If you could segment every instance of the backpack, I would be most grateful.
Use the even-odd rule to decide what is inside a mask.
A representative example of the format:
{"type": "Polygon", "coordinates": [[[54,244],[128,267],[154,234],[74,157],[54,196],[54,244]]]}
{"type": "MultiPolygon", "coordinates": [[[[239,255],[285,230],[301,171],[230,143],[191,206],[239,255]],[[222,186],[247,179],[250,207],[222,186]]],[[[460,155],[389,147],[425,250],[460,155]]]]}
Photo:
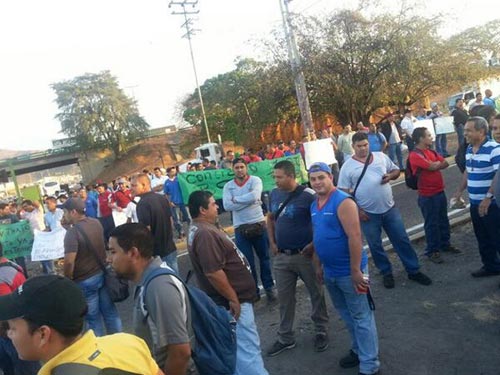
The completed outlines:
{"type": "MultiPolygon", "coordinates": [[[[413,190],[418,190],[418,180],[420,176],[421,170],[419,167],[416,171],[413,171],[410,160],[410,157],[408,156],[405,172],[405,182],[407,187],[413,190]]],[[[409,153],[414,152],[421,154],[425,159],[425,156],[423,152],[416,148],[414,150],[409,153]]],[[[436,155],[437,155],[436,151],[432,150],[429,151],[431,151],[436,155]]]]}
{"type": "Polygon", "coordinates": [[[140,304],[147,311],[144,301],[150,282],[157,277],[164,275],[169,275],[174,277],[181,281],[185,288],[189,299],[191,311],[191,323],[195,338],[195,342],[192,349],[192,357],[195,364],[200,375],[234,375],[236,364],[236,322],[233,316],[224,308],[216,304],[206,293],[199,289],[188,285],[169,268],[164,267],[160,267],[153,270],[144,281],[140,304]]]}

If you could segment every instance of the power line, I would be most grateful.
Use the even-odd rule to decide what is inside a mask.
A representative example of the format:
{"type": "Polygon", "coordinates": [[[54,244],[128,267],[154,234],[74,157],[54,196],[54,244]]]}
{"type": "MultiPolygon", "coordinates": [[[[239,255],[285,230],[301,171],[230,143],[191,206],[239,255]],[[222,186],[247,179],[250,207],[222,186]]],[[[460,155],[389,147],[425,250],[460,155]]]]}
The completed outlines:
{"type": "Polygon", "coordinates": [[[191,39],[195,32],[200,30],[192,28],[193,23],[193,19],[187,17],[190,15],[198,14],[200,10],[195,10],[198,2],[198,0],[186,0],[182,1],[171,1],[168,6],[170,8],[175,7],[183,9],[177,12],[172,10],[172,15],[180,15],[184,16],[184,22],[181,27],[185,27],[186,33],[181,37],[187,38],[189,45],[190,52],[194,75],[202,113],[204,125],[207,136],[208,143],[211,143],[211,140],[207,121],[201,90],[199,84],[194,55],[192,45],[191,39]],[[191,7],[193,10],[187,10],[186,7],[191,7]]]}

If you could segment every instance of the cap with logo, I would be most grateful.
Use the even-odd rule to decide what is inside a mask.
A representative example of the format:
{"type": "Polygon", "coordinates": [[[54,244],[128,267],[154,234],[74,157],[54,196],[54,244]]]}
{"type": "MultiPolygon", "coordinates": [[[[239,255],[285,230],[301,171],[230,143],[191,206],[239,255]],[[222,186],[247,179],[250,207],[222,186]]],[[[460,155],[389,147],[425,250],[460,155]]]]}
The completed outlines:
{"type": "Polygon", "coordinates": [[[13,292],[7,295],[0,296],[0,321],[18,318],[23,318],[39,325],[46,325],[52,327],[57,330],[69,329],[82,324],[85,315],[87,311],[87,304],[82,291],[78,285],[72,281],[62,276],[56,275],[44,275],[30,278],[13,292]]]}

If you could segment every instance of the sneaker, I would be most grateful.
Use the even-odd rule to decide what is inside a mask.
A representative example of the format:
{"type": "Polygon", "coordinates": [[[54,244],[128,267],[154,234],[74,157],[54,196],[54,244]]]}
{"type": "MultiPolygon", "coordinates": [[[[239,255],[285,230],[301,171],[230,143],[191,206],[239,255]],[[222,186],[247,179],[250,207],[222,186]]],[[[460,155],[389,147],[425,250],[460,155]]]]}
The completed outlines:
{"type": "Polygon", "coordinates": [[[452,245],[450,245],[445,248],[442,249],[443,252],[447,252],[451,253],[458,254],[462,253],[462,251],[454,246],[452,245]]]}
{"type": "Polygon", "coordinates": [[[444,262],[442,258],[441,257],[440,253],[437,251],[438,252],[434,252],[429,255],[428,258],[430,261],[436,264],[440,264],[444,262]]]}
{"type": "Polygon", "coordinates": [[[283,352],[283,351],[295,348],[296,344],[295,342],[294,342],[290,344],[284,344],[277,340],[267,352],[267,355],[271,357],[275,356],[283,352]]]}
{"type": "Polygon", "coordinates": [[[409,279],[418,283],[422,285],[427,285],[425,286],[432,284],[432,280],[422,272],[418,272],[414,274],[408,274],[408,279],[409,279]]]}
{"type": "Polygon", "coordinates": [[[350,350],[348,355],[340,359],[339,364],[341,367],[346,369],[355,367],[359,365],[359,359],[357,354],[351,350],[350,350]]]}
{"type": "Polygon", "coordinates": [[[274,290],[272,289],[268,289],[267,291],[266,289],[267,303],[270,304],[275,303],[277,300],[276,294],[274,290]]]}
{"type": "Polygon", "coordinates": [[[392,274],[386,274],[388,275],[383,275],[383,284],[385,288],[390,289],[394,288],[395,286],[395,282],[394,278],[392,274]]]}
{"type": "Polygon", "coordinates": [[[327,334],[323,333],[319,333],[315,335],[314,344],[314,350],[317,352],[321,352],[325,351],[328,347],[329,346],[329,342],[327,334]]]}

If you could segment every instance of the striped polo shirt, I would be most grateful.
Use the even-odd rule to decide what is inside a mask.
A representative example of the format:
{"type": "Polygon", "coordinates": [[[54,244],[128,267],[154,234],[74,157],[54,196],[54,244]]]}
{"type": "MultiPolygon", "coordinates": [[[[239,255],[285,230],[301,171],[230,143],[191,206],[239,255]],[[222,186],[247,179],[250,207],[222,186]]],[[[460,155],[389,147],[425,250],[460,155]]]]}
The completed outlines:
{"type": "Polygon", "coordinates": [[[472,151],[472,145],[468,146],[466,154],[466,169],[468,174],[467,187],[471,206],[472,205],[479,205],[481,201],[485,198],[500,163],[500,144],[490,140],[486,140],[475,154],[472,151]]]}

